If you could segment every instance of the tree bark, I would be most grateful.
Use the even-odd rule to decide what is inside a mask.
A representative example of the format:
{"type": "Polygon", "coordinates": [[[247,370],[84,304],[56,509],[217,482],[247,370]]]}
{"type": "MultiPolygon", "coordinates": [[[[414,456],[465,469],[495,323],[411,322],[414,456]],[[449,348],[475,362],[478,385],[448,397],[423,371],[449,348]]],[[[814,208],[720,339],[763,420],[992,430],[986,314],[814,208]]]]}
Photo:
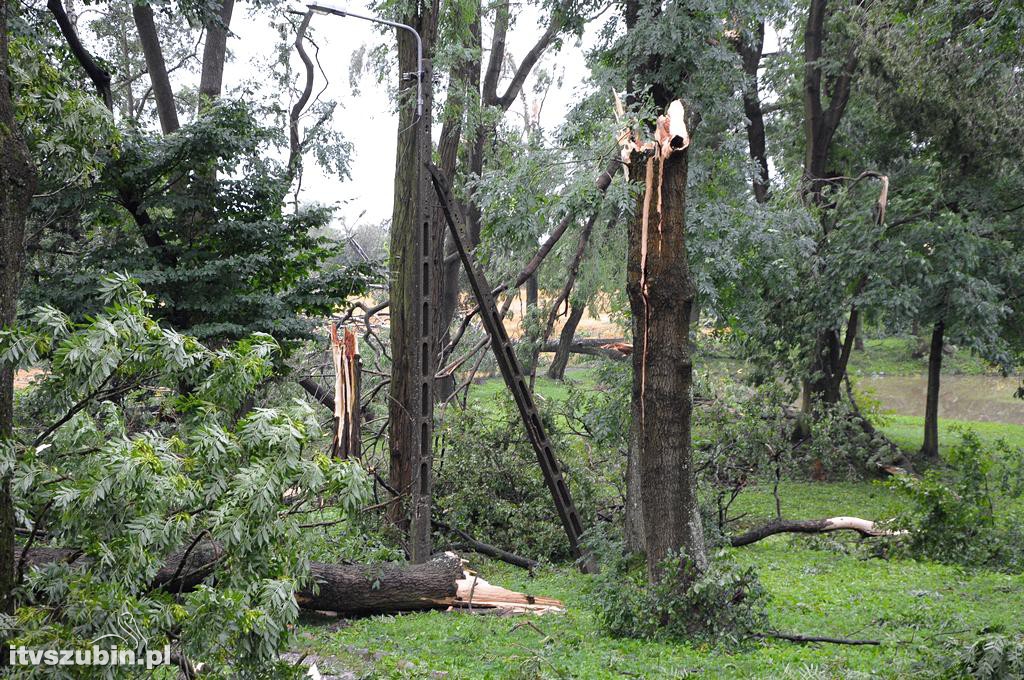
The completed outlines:
{"type": "MultiPolygon", "coordinates": [[[[422,564],[345,565],[314,562],[310,564],[310,582],[303,585],[296,593],[297,604],[306,609],[341,612],[351,614],[370,614],[442,608],[449,606],[445,600],[456,595],[459,580],[464,576],[461,561],[455,557],[443,556],[422,564]]],[[[223,554],[219,544],[205,541],[194,546],[192,550],[182,549],[172,554],[150,585],[150,589],[173,593],[189,592],[215,572],[215,566],[223,554]]],[[[73,565],[84,565],[84,561],[73,550],[54,548],[33,548],[24,562],[30,566],[40,566],[48,563],[69,561],[73,565]]],[[[20,549],[9,564],[14,565],[21,559],[20,549]]]]}
{"type": "Polygon", "coordinates": [[[934,324],[930,343],[926,405],[924,421],[924,439],[921,453],[926,459],[939,460],[939,442],[938,431],[940,382],[944,343],[944,321],[940,320],[934,324]]]}
{"type": "MultiPolygon", "coordinates": [[[[481,32],[480,25],[480,3],[476,2],[476,14],[469,27],[472,43],[469,55],[452,65],[443,123],[438,144],[438,165],[446,177],[455,178],[464,125],[468,107],[479,105],[481,32]]],[[[446,348],[451,341],[450,328],[458,307],[461,265],[452,237],[447,235],[441,287],[439,331],[441,349],[446,348]]],[[[456,386],[455,373],[438,380],[435,386],[436,400],[440,402],[447,400],[454,392],[456,386]]],[[[438,214],[434,229],[447,233],[443,215],[438,214]]],[[[449,355],[444,355],[441,361],[446,361],[449,355]]]]}
{"type": "Polygon", "coordinates": [[[227,39],[229,33],[233,10],[234,0],[222,0],[218,14],[211,16],[205,24],[206,36],[203,54],[199,90],[201,97],[200,107],[203,107],[203,100],[213,100],[219,98],[222,92],[227,39]]]}
{"type": "Polygon", "coordinates": [[[177,114],[175,100],[159,39],[159,35],[151,5],[146,4],[134,4],[132,8],[133,18],[137,28],[145,60],[152,85],[159,119],[163,133],[168,134],[175,132],[180,127],[177,114]]]}
{"type": "Polygon", "coordinates": [[[626,453],[627,458],[625,476],[626,495],[624,505],[624,540],[626,549],[633,554],[646,554],[646,546],[642,500],[642,489],[639,468],[640,446],[640,419],[638,402],[633,398],[630,406],[631,414],[626,453]]]}
{"type": "Polygon", "coordinates": [[[758,73],[762,55],[765,30],[765,23],[761,21],[756,24],[753,40],[747,41],[741,36],[737,43],[737,50],[740,54],[744,71],[748,77],[748,84],[743,96],[744,111],[747,119],[746,128],[750,156],[757,166],[758,172],[752,179],[752,189],[756,203],[763,204],[767,202],[769,195],[769,169],[766,150],[766,137],[763,111],[759,94],[758,73]]]}
{"type": "Polygon", "coordinates": [[[685,211],[688,151],[682,148],[660,158],[648,152],[632,154],[629,179],[646,187],[640,194],[628,236],[627,287],[633,319],[633,379],[632,398],[638,418],[637,470],[640,478],[640,498],[649,579],[658,580],[660,563],[674,551],[683,551],[699,572],[707,568],[707,556],[691,456],[692,364],[689,336],[690,309],[694,295],[694,286],[688,265],[685,229],[685,211]]]}
{"type": "MultiPolygon", "coordinates": [[[[25,226],[37,180],[36,171],[24,138],[20,134],[15,116],[9,67],[9,44],[8,27],[15,5],[5,1],[0,6],[0,329],[15,324],[24,246],[25,226]]],[[[14,607],[13,592],[17,576],[13,557],[15,520],[10,473],[0,477],[0,613],[13,614],[14,607]]],[[[0,365],[0,446],[4,446],[13,439],[14,366],[4,363],[0,365]]]]}
{"type": "Polygon", "coordinates": [[[576,301],[571,306],[570,313],[561,331],[555,355],[547,373],[548,377],[557,380],[563,380],[566,368],[570,357],[572,342],[578,325],[581,320],[586,309],[585,303],[576,301]]]}
{"type": "Polygon", "coordinates": [[[93,56],[82,44],[73,24],[60,0],[48,0],[47,7],[53,16],[72,53],[91,79],[107,109],[113,112],[113,103],[110,74],[96,62],[93,56]]]}

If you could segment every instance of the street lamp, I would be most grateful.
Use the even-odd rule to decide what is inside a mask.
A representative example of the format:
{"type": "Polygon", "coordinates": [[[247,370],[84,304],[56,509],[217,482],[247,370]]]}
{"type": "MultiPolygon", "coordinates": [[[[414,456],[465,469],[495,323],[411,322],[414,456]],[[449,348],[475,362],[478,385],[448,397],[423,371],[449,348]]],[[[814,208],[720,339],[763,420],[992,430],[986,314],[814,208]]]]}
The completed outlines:
{"type": "Polygon", "coordinates": [[[342,17],[350,17],[390,26],[411,32],[415,37],[417,48],[417,72],[402,74],[403,78],[415,78],[417,85],[417,120],[423,115],[423,102],[422,81],[424,75],[422,41],[420,34],[411,26],[398,22],[394,22],[377,17],[364,15],[330,5],[315,3],[307,5],[310,11],[342,17]]]}
{"type": "MultiPolygon", "coordinates": [[[[432,554],[431,535],[434,396],[433,392],[436,363],[435,298],[441,286],[440,274],[444,239],[433,218],[434,208],[432,184],[425,167],[431,156],[430,132],[431,116],[423,82],[430,77],[430,61],[423,58],[422,38],[412,26],[350,11],[327,4],[307,4],[308,12],[355,18],[408,31],[415,37],[417,52],[416,73],[402,73],[402,80],[415,79],[417,91],[416,114],[412,124],[399,130],[398,166],[416,177],[413,224],[392,225],[404,228],[393,238],[392,263],[392,329],[396,318],[404,318],[401,337],[392,337],[394,356],[392,374],[391,449],[400,451],[409,469],[408,480],[403,473],[399,492],[409,496],[409,553],[413,563],[428,561],[432,554]],[[412,127],[412,144],[402,145],[404,135],[412,127]]],[[[396,202],[407,199],[403,196],[395,196],[396,202]]]]}

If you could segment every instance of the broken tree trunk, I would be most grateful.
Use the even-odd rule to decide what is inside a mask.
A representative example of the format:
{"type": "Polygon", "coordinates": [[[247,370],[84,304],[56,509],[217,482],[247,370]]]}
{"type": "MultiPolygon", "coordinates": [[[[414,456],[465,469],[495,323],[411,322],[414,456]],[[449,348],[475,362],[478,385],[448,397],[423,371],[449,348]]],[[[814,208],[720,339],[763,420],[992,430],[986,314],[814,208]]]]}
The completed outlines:
{"type": "Polygon", "coordinates": [[[331,334],[332,357],[335,373],[334,413],[335,417],[336,431],[333,444],[335,455],[342,458],[361,458],[360,407],[360,389],[361,369],[356,336],[346,328],[342,337],[339,337],[336,324],[331,324],[331,334]]]}
{"type": "Polygon", "coordinates": [[[673,552],[682,550],[699,573],[708,565],[692,459],[691,424],[692,402],[692,360],[689,336],[690,314],[695,288],[688,264],[685,218],[689,139],[682,105],[677,99],[658,121],[655,140],[624,139],[624,153],[628,153],[630,180],[644,187],[637,197],[637,209],[628,229],[627,286],[633,320],[633,378],[632,399],[638,419],[635,469],[639,474],[640,508],[642,512],[648,575],[652,582],[661,578],[661,564],[673,552]]]}
{"type": "MultiPolygon", "coordinates": [[[[296,602],[304,609],[355,614],[368,614],[466,607],[499,608],[514,612],[559,609],[563,606],[559,601],[509,590],[491,584],[464,570],[462,560],[451,552],[420,564],[345,565],[313,562],[310,566],[310,581],[296,592],[296,602]]],[[[151,590],[179,593],[191,591],[211,575],[224,554],[220,545],[211,541],[202,541],[173,553],[150,584],[151,590]]],[[[30,566],[61,562],[83,567],[86,561],[77,550],[40,547],[31,549],[23,564],[30,566]]],[[[23,557],[20,548],[15,555],[15,565],[21,565],[23,557]]]]}
{"type": "Polygon", "coordinates": [[[751,544],[773,535],[784,533],[824,533],[841,530],[852,530],[865,537],[894,536],[903,532],[885,529],[880,527],[872,521],[854,517],[839,516],[830,518],[807,520],[775,520],[767,524],[731,538],[730,542],[733,547],[739,547],[751,544]]]}

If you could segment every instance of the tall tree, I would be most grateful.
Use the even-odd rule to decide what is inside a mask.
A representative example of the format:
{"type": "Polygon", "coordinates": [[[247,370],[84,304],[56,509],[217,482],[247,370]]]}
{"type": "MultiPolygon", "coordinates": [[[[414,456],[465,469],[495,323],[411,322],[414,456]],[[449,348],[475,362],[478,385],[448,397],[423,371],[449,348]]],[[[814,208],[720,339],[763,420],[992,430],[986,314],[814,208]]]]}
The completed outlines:
{"type": "MultiPolygon", "coordinates": [[[[831,170],[830,165],[834,138],[849,102],[859,58],[857,41],[830,41],[827,31],[830,16],[839,13],[834,7],[830,9],[826,0],[810,0],[803,36],[803,104],[804,152],[802,194],[805,202],[816,213],[821,226],[820,243],[823,248],[835,225],[827,195],[833,176],[840,174],[831,170]],[[827,59],[826,47],[844,53],[841,59],[827,59]]],[[[838,327],[831,325],[818,329],[814,343],[810,368],[811,376],[804,384],[806,403],[820,401],[826,404],[838,403],[848,355],[845,346],[852,343],[857,331],[855,311],[851,311],[844,341],[838,327]]],[[[828,277],[830,272],[821,272],[821,276],[828,277]]]]}
{"type": "MultiPolygon", "coordinates": [[[[16,120],[10,70],[10,25],[15,16],[14,4],[5,0],[0,5],[0,327],[6,328],[15,324],[26,221],[36,184],[36,171],[16,120]]],[[[11,493],[11,477],[13,465],[13,396],[14,365],[3,361],[0,365],[0,613],[13,614],[13,593],[15,584],[14,535],[15,526],[14,503],[11,493]]]]}

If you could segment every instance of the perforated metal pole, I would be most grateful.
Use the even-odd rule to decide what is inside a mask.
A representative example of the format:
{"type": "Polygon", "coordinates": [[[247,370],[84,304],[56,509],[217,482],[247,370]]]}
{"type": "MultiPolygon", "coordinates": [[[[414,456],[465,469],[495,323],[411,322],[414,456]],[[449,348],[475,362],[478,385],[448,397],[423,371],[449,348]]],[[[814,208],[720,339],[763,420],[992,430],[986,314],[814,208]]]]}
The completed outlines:
{"type": "Polygon", "coordinates": [[[431,104],[428,84],[432,75],[430,59],[424,59],[421,35],[412,26],[350,11],[329,4],[316,3],[307,5],[309,11],[359,19],[390,26],[413,33],[417,50],[417,72],[402,74],[402,81],[413,80],[416,89],[415,142],[416,191],[414,196],[394,196],[395,201],[416,201],[412,252],[408,254],[415,266],[410,268],[400,265],[409,275],[408,288],[411,300],[407,328],[412,350],[408,356],[409,381],[414,387],[402,400],[402,414],[410,420],[409,435],[404,442],[392,442],[392,447],[400,447],[411,469],[411,486],[409,490],[409,552],[412,563],[429,561],[432,552],[431,529],[433,438],[433,389],[437,350],[435,327],[439,324],[434,299],[440,285],[441,259],[443,229],[435,229],[434,211],[438,209],[429,174],[424,165],[431,157],[432,148],[430,142],[431,104]]]}
{"type": "MultiPolygon", "coordinates": [[[[411,442],[412,487],[410,495],[410,557],[413,562],[429,561],[432,552],[431,529],[433,438],[433,390],[437,351],[435,327],[438,321],[435,311],[434,299],[439,285],[441,240],[436,233],[434,215],[437,203],[425,163],[431,158],[430,135],[430,115],[422,115],[417,122],[416,141],[418,158],[417,171],[418,180],[416,220],[417,230],[413,256],[417,265],[411,286],[413,305],[410,331],[416,338],[416,355],[411,366],[417,383],[418,393],[414,403],[407,406],[414,421],[415,441],[411,442]]],[[[431,60],[423,60],[422,78],[429,78],[431,73],[431,60]]]]}

